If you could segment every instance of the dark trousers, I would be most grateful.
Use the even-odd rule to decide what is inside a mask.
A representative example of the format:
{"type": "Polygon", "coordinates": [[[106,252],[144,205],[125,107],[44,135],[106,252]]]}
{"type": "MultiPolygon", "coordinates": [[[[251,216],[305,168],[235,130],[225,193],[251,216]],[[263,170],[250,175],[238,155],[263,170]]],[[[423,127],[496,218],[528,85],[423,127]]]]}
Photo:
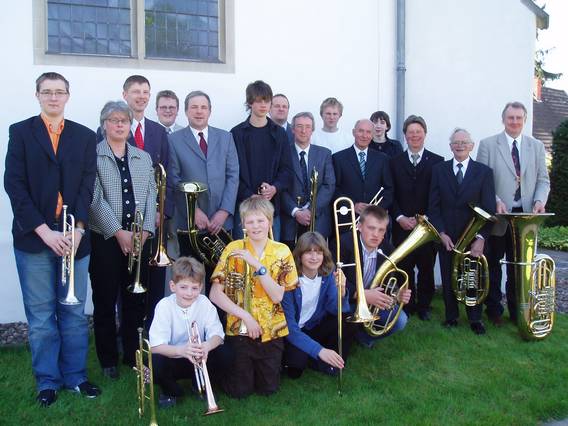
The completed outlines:
{"type": "MultiPolygon", "coordinates": [[[[186,358],[171,358],[158,354],[152,354],[152,359],[154,378],[156,382],[161,388],[163,395],[179,397],[185,393],[177,381],[181,379],[191,379],[194,389],[197,389],[194,364],[186,358]]],[[[216,385],[226,375],[228,368],[231,364],[233,355],[229,346],[225,344],[219,346],[210,352],[206,363],[211,383],[216,385]]]]}
{"type": "MultiPolygon", "coordinates": [[[[148,330],[152,322],[156,305],[164,296],[165,288],[166,267],[162,267],[148,266],[148,277],[147,281],[148,285],[146,298],[147,297],[145,321],[146,327],[148,330]]],[[[157,249],[158,243],[158,231],[156,228],[155,237],[150,240],[147,245],[151,247],[149,252],[149,256],[153,256],[157,249]]],[[[164,232],[164,244],[166,244],[165,240],[166,236],[166,232],[164,232]]]]}
{"type": "MultiPolygon", "coordinates": [[[[457,300],[451,284],[452,265],[453,253],[447,251],[442,245],[440,248],[439,255],[443,288],[443,296],[445,307],[445,315],[446,321],[457,320],[459,316],[459,304],[457,300]]],[[[466,312],[469,322],[477,322],[481,320],[481,315],[482,309],[480,304],[472,307],[466,306],[466,312]]]]}
{"type": "MultiPolygon", "coordinates": [[[[319,371],[328,371],[330,366],[320,359],[314,360],[308,354],[287,341],[285,342],[284,365],[288,367],[289,376],[295,378],[299,377],[309,364],[313,368],[319,371]]],[[[326,315],[318,325],[308,330],[303,327],[302,331],[320,344],[325,348],[338,352],[338,322],[336,316],[326,315]]],[[[353,339],[358,329],[358,324],[352,323],[346,321],[348,314],[343,314],[342,319],[342,357],[344,361],[348,358],[353,339]]]]}
{"type": "MultiPolygon", "coordinates": [[[[505,256],[507,261],[513,261],[513,248],[510,227],[508,227],[504,236],[490,236],[489,241],[489,251],[488,262],[490,278],[490,287],[488,296],[485,302],[487,315],[492,318],[501,317],[504,310],[501,304],[502,296],[501,288],[502,276],[502,267],[500,260],[505,256]]],[[[514,265],[506,264],[506,271],[507,275],[506,282],[506,287],[507,303],[511,319],[516,319],[516,287],[514,265]]]]}
{"type": "MultiPolygon", "coordinates": [[[[94,316],[94,330],[96,351],[100,364],[104,368],[118,365],[118,352],[116,322],[116,308],[119,297],[121,302],[119,306],[120,332],[123,348],[123,363],[133,367],[135,363],[135,352],[138,347],[138,328],[143,326],[145,307],[146,293],[134,294],[128,291],[127,287],[133,283],[135,278],[135,271],[128,273],[128,257],[123,254],[115,237],[105,240],[102,235],[91,232],[91,257],[89,269],[93,294],[94,316]]],[[[145,244],[142,252],[140,278],[142,285],[146,286],[149,250],[149,244],[145,244]]]]}
{"type": "Polygon", "coordinates": [[[243,398],[255,392],[262,395],[268,395],[277,391],[280,383],[280,372],[282,356],[284,349],[284,339],[280,338],[262,343],[259,339],[253,340],[244,336],[227,336],[226,340],[231,346],[234,352],[234,360],[224,380],[224,390],[230,396],[236,398],[243,398]]]}
{"type": "Polygon", "coordinates": [[[408,288],[413,292],[410,301],[404,308],[405,312],[409,313],[418,312],[425,312],[430,310],[432,299],[435,293],[434,270],[436,251],[434,243],[427,243],[407,255],[397,266],[402,269],[408,274],[409,280],[408,288]],[[418,270],[417,279],[415,279],[415,265],[418,270]]]}

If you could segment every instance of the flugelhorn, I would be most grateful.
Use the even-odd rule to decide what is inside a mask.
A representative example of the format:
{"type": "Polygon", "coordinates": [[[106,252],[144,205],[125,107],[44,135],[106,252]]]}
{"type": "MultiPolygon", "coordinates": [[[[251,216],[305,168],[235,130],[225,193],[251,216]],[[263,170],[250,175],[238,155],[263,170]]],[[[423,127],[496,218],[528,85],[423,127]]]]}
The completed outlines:
{"type": "Polygon", "coordinates": [[[64,237],[70,236],[71,240],[71,247],[68,253],[67,253],[62,256],[61,267],[61,280],[62,286],[68,285],[67,293],[65,297],[60,299],[59,302],[64,305],[77,305],[81,303],[77,298],[75,294],[74,275],[75,252],[76,248],[75,236],[74,232],[75,226],[75,219],[73,214],[67,214],[68,205],[63,205],[62,217],[63,221],[63,226],[62,233],[64,237]]]}
{"type": "Polygon", "coordinates": [[[156,252],[149,261],[149,266],[162,267],[172,266],[173,261],[167,253],[166,247],[164,243],[164,216],[165,198],[167,177],[166,172],[162,164],[158,163],[155,169],[155,178],[158,189],[158,200],[159,222],[156,248],[156,252]]]}
{"type": "MultiPolygon", "coordinates": [[[[224,411],[217,404],[212,389],[206,363],[202,358],[199,359],[196,358],[192,359],[197,387],[200,394],[206,393],[207,409],[203,415],[208,415],[218,413],[224,411]]],[[[198,326],[196,321],[192,322],[190,328],[186,310],[183,311],[186,316],[186,325],[189,338],[192,343],[200,345],[201,343],[201,339],[198,326]]]]}
{"type": "Polygon", "coordinates": [[[509,213],[497,215],[508,221],[511,231],[513,250],[513,262],[502,261],[502,263],[510,263],[514,266],[516,286],[517,323],[521,337],[526,340],[540,340],[548,336],[552,330],[554,322],[556,277],[555,276],[555,262],[550,256],[543,254],[537,254],[538,242],[538,230],[543,221],[554,214],[550,213],[535,214],[529,213],[509,213]]]}
{"type": "MultiPolygon", "coordinates": [[[[377,337],[386,334],[395,324],[405,304],[398,299],[399,294],[408,287],[408,274],[396,265],[409,254],[421,246],[432,241],[440,241],[440,237],[437,231],[428,221],[426,216],[420,215],[416,215],[417,225],[404,241],[393,251],[390,257],[382,254],[386,260],[379,268],[376,273],[370,286],[371,289],[379,287],[384,293],[392,298],[393,303],[387,310],[387,318],[383,321],[384,325],[377,322],[369,322],[365,324],[365,329],[370,336],[377,337]]],[[[370,309],[375,315],[379,315],[380,308],[374,306],[370,309]]]]}
{"type": "MultiPolygon", "coordinates": [[[[237,255],[231,253],[227,256],[224,267],[225,279],[225,293],[230,300],[238,306],[250,313],[252,312],[252,287],[250,267],[247,262],[237,257],[237,255]]],[[[231,331],[236,334],[244,336],[248,336],[248,330],[244,321],[242,319],[236,323],[239,328],[231,331]]],[[[246,230],[243,230],[244,235],[243,240],[243,249],[246,249],[246,230]]]]}
{"type": "Polygon", "coordinates": [[[471,256],[469,251],[465,251],[466,249],[475,238],[479,230],[484,227],[487,221],[495,222],[496,218],[480,208],[470,204],[470,207],[473,211],[473,217],[456,243],[453,250],[454,254],[452,262],[452,271],[451,284],[457,301],[471,307],[483,303],[488,294],[490,285],[488,263],[486,258],[483,254],[478,258],[471,256]]]}
{"type": "Polygon", "coordinates": [[[154,391],[153,377],[152,354],[150,344],[148,340],[143,338],[143,328],[138,328],[139,344],[139,349],[136,350],[135,357],[136,366],[135,367],[136,375],[138,406],[139,419],[144,416],[145,410],[146,400],[149,400],[150,410],[150,426],[158,426],[156,418],[154,391]],[[146,367],[144,363],[144,356],[146,356],[148,366],[146,367]]]}
{"type": "Polygon", "coordinates": [[[140,210],[136,207],[134,218],[134,220],[131,225],[132,241],[131,243],[132,247],[128,259],[128,271],[130,275],[135,268],[135,278],[133,283],[127,288],[129,292],[136,294],[143,293],[147,291],[142,284],[140,280],[140,275],[142,258],[143,242],[143,224],[144,222],[143,215],[140,210]]]}

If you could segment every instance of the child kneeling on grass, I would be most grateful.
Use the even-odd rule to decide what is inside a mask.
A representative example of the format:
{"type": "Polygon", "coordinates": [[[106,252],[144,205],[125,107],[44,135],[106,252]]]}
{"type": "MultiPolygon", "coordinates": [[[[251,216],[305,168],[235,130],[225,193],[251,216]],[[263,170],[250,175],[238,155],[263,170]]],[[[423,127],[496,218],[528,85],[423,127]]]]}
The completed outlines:
{"type": "MultiPolygon", "coordinates": [[[[228,314],[226,330],[227,340],[235,354],[234,362],[224,380],[224,389],[231,397],[242,398],[254,392],[265,395],[277,392],[280,380],[280,370],[284,345],[283,337],[288,334],[285,315],[280,303],[285,292],[295,288],[298,278],[292,255],[287,245],[268,239],[273,217],[274,209],[270,202],[259,196],[254,196],[243,201],[240,206],[240,214],[246,233],[245,239],[231,242],[225,249],[212,276],[211,300],[228,314]],[[232,291],[227,285],[225,264],[229,255],[231,255],[232,272],[243,272],[245,263],[249,265],[250,272],[248,302],[237,304],[226,295],[232,291]],[[246,335],[238,335],[242,321],[248,330],[246,335]],[[248,304],[250,311],[246,310],[248,304]]],[[[244,298],[242,294],[238,296],[239,302],[244,298]]]]}
{"type": "Polygon", "coordinates": [[[215,307],[206,296],[201,294],[205,273],[203,265],[192,257],[181,257],[172,266],[172,280],[168,283],[173,294],[164,298],[156,305],[154,317],[149,333],[155,382],[160,385],[162,392],[159,398],[159,407],[164,408],[175,405],[177,397],[183,396],[184,391],[176,380],[191,378],[195,387],[194,361],[202,359],[207,362],[212,383],[224,375],[227,366],[232,361],[229,351],[223,348],[224,332],[215,307]],[[193,343],[190,338],[191,324],[196,321],[202,344],[193,343]]]}

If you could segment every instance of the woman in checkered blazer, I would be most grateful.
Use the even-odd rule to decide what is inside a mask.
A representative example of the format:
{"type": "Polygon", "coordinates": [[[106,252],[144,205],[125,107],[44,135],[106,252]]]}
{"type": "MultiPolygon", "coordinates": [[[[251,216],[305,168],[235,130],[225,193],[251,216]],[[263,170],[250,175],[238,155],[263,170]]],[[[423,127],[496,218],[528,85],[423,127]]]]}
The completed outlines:
{"type": "Polygon", "coordinates": [[[116,334],[116,304],[120,294],[120,331],[123,347],[123,363],[131,367],[135,364],[135,352],[138,346],[137,327],[143,327],[146,294],[132,294],[126,288],[134,282],[134,273],[128,273],[128,255],[132,250],[132,234],[130,230],[137,208],[143,215],[143,229],[141,267],[141,281],[144,286],[147,280],[147,269],[150,246],[143,244],[155,229],[156,202],[156,190],[153,167],[150,155],[127,142],[132,121],[132,113],[125,102],[107,102],[101,112],[100,122],[105,138],[97,146],[97,171],[89,225],[92,232],[92,250],[89,270],[93,292],[95,341],[98,359],[105,375],[113,379],[118,377],[118,351],[116,334]]]}

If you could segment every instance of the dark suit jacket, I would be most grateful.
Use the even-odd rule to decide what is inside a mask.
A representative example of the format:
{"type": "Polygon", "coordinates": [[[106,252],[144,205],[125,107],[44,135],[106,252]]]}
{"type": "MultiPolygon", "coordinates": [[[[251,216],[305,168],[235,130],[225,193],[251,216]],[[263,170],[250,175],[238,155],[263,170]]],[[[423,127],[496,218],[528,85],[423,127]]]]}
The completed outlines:
{"type": "Polygon", "coordinates": [[[332,156],[336,180],[336,187],[334,199],[344,196],[348,197],[355,203],[360,202],[369,203],[380,187],[384,188],[382,195],[383,199],[379,205],[387,210],[391,207],[393,195],[393,190],[392,179],[388,163],[388,157],[385,155],[375,150],[367,149],[366,174],[365,178],[363,178],[360,170],[359,163],[355,150],[353,146],[338,152],[332,156]]]}
{"type": "MultiPolygon", "coordinates": [[[[314,167],[318,172],[318,177],[316,207],[316,223],[315,230],[320,233],[325,237],[329,236],[331,229],[331,213],[329,208],[335,189],[335,176],[331,156],[331,151],[327,148],[314,145],[310,145],[308,157],[308,180],[314,167]]],[[[296,221],[291,215],[292,210],[297,206],[296,198],[303,195],[303,180],[298,156],[294,142],[290,147],[290,153],[292,161],[292,166],[294,171],[291,185],[282,195],[282,205],[281,212],[282,216],[281,237],[281,241],[293,241],[296,227],[296,221]]]]}
{"type": "Polygon", "coordinates": [[[289,144],[294,144],[295,140],[295,139],[294,135],[292,131],[292,127],[290,123],[287,123],[285,129],[288,140],[291,143],[289,144]]]}
{"type": "Polygon", "coordinates": [[[401,228],[396,219],[400,214],[411,218],[417,214],[425,214],[428,208],[428,198],[430,187],[432,172],[432,167],[436,164],[444,161],[444,158],[425,149],[420,162],[414,167],[408,157],[407,151],[401,153],[391,159],[389,164],[393,180],[393,188],[394,196],[392,206],[390,211],[393,221],[393,244],[398,245],[409,235],[411,231],[406,231],[401,228]]]}
{"type": "MultiPolygon", "coordinates": [[[[57,154],[54,153],[47,129],[40,115],[9,126],[9,140],[5,166],[4,185],[10,199],[14,215],[12,230],[15,248],[26,252],[35,253],[48,248],[33,230],[44,223],[51,227],[54,222],[58,192],[62,193],[63,201],[68,207],[67,213],[75,215],[75,220],[88,224],[89,207],[91,203],[96,173],[96,134],[86,127],[66,119],[63,131],[60,137],[57,154]]],[[[77,258],[85,257],[90,251],[89,235],[87,231],[77,251],[77,258]]]]}
{"type": "Polygon", "coordinates": [[[380,143],[372,141],[368,148],[376,150],[383,153],[391,158],[394,157],[403,152],[402,144],[397,140],[391,139],[387,137],[385,143],[380,143]]]}
{"type": "MultiPolygon", "coordinates": [[[[490,214],[494,214],[496,209],[495,189],[492,170],[483,164],[470,159],[463,181],[459,186],[453,170],[453,160],[446,161],[433,167],[428,213],[429,218],[433,226],[440,232],[448,234],[454,243],[461,235],[472,217],[473,212],[469,205],[471,203],[481,208],[490,214]]],[[[479,232],[486,240],[490,236],[492,223],[488,222],[479,232]]]]}

